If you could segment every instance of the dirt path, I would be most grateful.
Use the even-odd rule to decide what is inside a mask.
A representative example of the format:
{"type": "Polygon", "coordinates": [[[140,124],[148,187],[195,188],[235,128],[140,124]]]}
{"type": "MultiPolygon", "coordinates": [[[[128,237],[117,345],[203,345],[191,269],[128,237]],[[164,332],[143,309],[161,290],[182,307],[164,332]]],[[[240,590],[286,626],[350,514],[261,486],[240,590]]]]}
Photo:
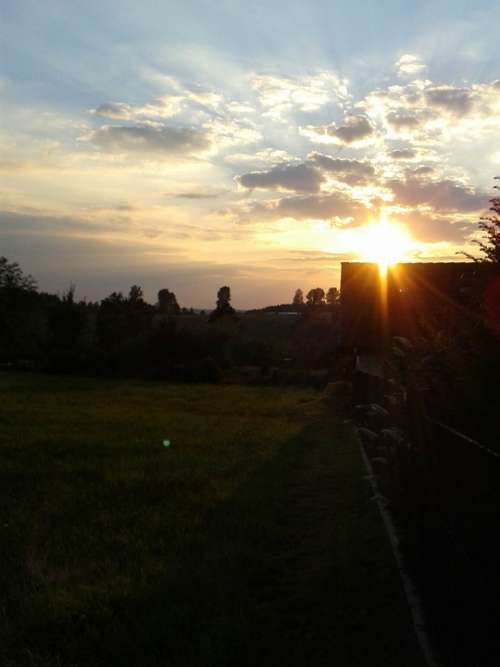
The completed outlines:
{"type": "Polygon", "coordinates": [[[378,513],[370,495],[358,449],[348,426],[323,421],[308,429],[304,436],[304,448],[291,467],[289,484],[277,515],[282,528],[281,545],[264,580],[257,583],[256,591],[261,602],[265,626],[263,630],[261,664],[277,664],[277,644],[282,647],[282,665],[326,665],[415,666],[424,664],[416,640],[394,560],[378,513]],[[337,432],[335,441],[328,435],[337,432]]]}

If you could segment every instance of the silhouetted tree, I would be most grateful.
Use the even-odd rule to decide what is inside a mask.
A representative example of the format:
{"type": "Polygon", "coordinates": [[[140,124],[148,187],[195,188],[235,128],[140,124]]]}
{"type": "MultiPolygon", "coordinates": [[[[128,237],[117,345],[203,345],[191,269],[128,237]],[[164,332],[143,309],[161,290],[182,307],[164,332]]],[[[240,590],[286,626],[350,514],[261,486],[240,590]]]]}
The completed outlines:
{"type": "Polygon", "coordinates": [[[209,321],[213,322],[223,317],[228,317],[235,318],[235,310],[230,304],[231,297],[230,286],[223,286],[218,290],[217,295],[216,309],[210,314],[209,321]]]}
{"type": "Polygon", "coordinates": [[[10,361],[35,355],[43,337],[43,314],[39,306],[39,299],[36,290],[36,283],[32,277],[24,274],[18,263],[8,261],[6,257],[0,257],[0,359],[10,361]]]}
{"type": "MultiPolygon", "coordinates": [[[[456,253],[465,256],[477,263],[500,263],[500,197],[494,197],[490,199],[491,205],[489,209],[492,214],[482,216],[479,221],[478,226],[483,233],[483,238],[471,241],[480,248],[481,257],[463,251],[456,253]]],[[[500,190],[500,186],[494,186],[494,189],[500,190]]],[[[500,177],[495,177],[495,180],[500,180],[500,177]]]]}
{"type": "MultiPolygon", "coordinates": [[[[490,201],[491,205],[490,210],[491,214],[482,217],[479,223],[479,227],[484,233],[484,238],[480,240],[479,239],[474,241],[479,247],[482,254],[482,258],[473,258],[477,261],[488,262],[500,264],[500,197],[493,197],[490,201]]],[[[494,189],[500,190],[500,186],[494,186],[494,189]]],[[[495,178],[500,181],[500,176],[495,178]]]]}
{"type": "Polygon", "coordinates": [[[2,256],[0,258],[0,289],[7,289],[5,288],[18,289],[32,291],[36,290],[36,283],[32,276],[24,274],[18,263],[14,262],[10,263],[6,257],[2,256]]]}
{"type": "Polygon", "coordinates": [[[176,357],[178,344],[176,315],[181,311],[177,301],[175,294],[167,289],[163,289],[158,292],[157,312],[153,318],[152,327],[152,334],[150,340],[150,346],[151,360],[155,369],[155,376],[161,379],[167,379],[171,377],[173,364],[176,357]]]}
{"type": "Polygon", "coordinates": [[[217,308],[221,310],[227,309],[230,305],[231,295],[229,286],[223,286],[218,290],[217,297],[217,308]]]}
{"type": "Polygon", "coordinates": [[[175,294],[167,289],[161,289],[158,293],[158,309],[160,313],[171,316],[171,315],[175,315],[180,312],[180,308],[176,298],[175,294]]]}
{"type": "Polygon", "coordinates": [[[67,350],[74,349],[78,346],[85,322],[85,316],[83,310],[75,301],[75,285],[71,284],[69,288],[53,306],[49,311],[49,319],[52,338],[51,343],[52,348],[60,350],[67,350]]]}
{"type": "Polygon", "coordinates": [[[314,288],[316,289],[311,289],[308,293],[306,297],[308,306],[319,306],[324,304],[325,294],[324,290],[321,288],[314,288]]]}
{"type": "Polygon", "coordinates": [[[337,304],[339,299],[339,291],[336,287],[331,287],[328,291],[326,297],[326,303],[332,306],[337,304]]]}
{"type": "Polygon", "coordinates": [[[96,324],[97,338],[100,346],[110,351],[113,348],[125,338],[127,333],[127,301],[121,292],[114,292],[101,301],[98,311],[96,324]]]}
{"type": "Polygon", "coordinates": [[[293,298],[293,304],[297,306],[303,306],[304,304],[304,298],[302,289],[298,288],[300,289],[297,289],[293,298]]]}
{"type": "Polygon", "coordinates": [[[143,291],[141,287],[137,285],[133,285],[130,287],[128,299],[130,303],[136,303],[140,301],[143,301],[143,291]]]}

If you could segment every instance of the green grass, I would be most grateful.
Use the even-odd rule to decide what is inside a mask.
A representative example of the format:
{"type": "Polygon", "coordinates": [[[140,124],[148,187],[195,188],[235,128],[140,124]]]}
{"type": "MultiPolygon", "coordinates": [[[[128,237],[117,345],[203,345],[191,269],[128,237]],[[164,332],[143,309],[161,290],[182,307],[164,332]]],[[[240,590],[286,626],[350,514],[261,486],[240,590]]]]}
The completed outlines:
{"type": "Polygon", "coordinates": [[[167,666],[298,665],[421,665],[389,547],[368,492],[359,454],[347,425],[341,423],[331,406],[312,390],[211,386],[178,386],[132,382],[0,374],[0,637],[0,664],[8,666],[81,667],[107,665],[167,666]]]}

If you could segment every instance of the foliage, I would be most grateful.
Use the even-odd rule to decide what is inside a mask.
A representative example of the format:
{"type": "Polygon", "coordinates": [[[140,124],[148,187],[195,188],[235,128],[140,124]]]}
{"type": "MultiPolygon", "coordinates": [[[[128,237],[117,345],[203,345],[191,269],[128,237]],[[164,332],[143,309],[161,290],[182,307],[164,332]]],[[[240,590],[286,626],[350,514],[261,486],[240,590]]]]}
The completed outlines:
{"type": "Polygon", "coordinates": [[[304,298],[302,289],[298,288],[296,291],[293,298],[293,304],[296,306],[303,306],[304,304],[304,298]]]}
{"type": "MultiPolygon", "coordinates": [[[[474,257],[467,253],[464,254],[475,261],[480,262],[487,262],[500,264],[500,197],[496,196],[490,200],[491,205],[490,210],[491,214],[482,217],[478,225],[483,234],[483,238],[474,240],[474,243],[479,246],[481,255],[480,257],[474,257]]],[[[500,186],[494,186],[495,189],[500,189],[500,186]]],[[[496,177],[499,181],[500,177],[496,177]]]]}
{"type": "Polygon", "coordinates": [[[314,288],[307,293],[306,300],[308,306],[319,306],[324,304],[325,296],[325,291],[321,288],[314,288]]]}
{"type": "Polygon", "coordinates": [[[173,315],[177,314],[180,310],[175,294],[167,289],[161,289],[158,293],[158,303],[157,307],[160,312],[167,315],[173,315]]]}
{"type": "Polygon", "coordinates": [[[313,309],[289,303],[237,315],[231,304],[231,291],[229,285],[218,289],[216,309],[208,316],[179,306],[175,293],[166,288],[159,291],[156,306],[145,302],[141,286],[132,284],[126,296],[120,292],[113,292],[98,304],[77,299],[74,284],[62,295],[38,293],[31,278],[26,278],[19,267],[4,260],[2,264],[6,283],[17,286],[0,288],[0,362],[57,373],[126,376],[139,376],[174,381],[217,381],[233,367],[255,366],[263,371],[262,381],[269,382],[269,377],[281,377],[273,369],[284,367],[290,381],[306,382],[307,375],[298,370],[327,369],[337,364],[338,313],[324,302],[324,290],[316,290],[316,304],[313,309]]]}
{"type": "Polygon", "coordinates": [[[36,281],[29,275],[25,275],[17,262],[9,263],[6,257],[0,255],[0,289],[19,289],[21,290],[32,291],[36,289],[36,281]]]}
{"type": "Polygon", "coordinates": [[[335,287],[331,287],[328,291],[326,297],[326,301],[328,305],[333,306],[337,304],[338,304],[340,296],[339,290],[335,287]]]}
{"type": "Polygon", "coordinates": [[[236,322],[236,312],[230,304],[231,298],[230,286],[223,286],[218,290],[217,294],[216,309],[210,314],[209,321],[214,322],[219,321],[223,318],[227,321],[236,322]]]}
{"type": "Polygon", "coordinates": [[[43,320],[43,314],[38,306],[36,283],[31,276],[25,275],[17,263],[8,261],[6,257],[0,257],[0,361],[15,361],[32,357],[39,352],[45,332],[45,324],[43,320]]]}

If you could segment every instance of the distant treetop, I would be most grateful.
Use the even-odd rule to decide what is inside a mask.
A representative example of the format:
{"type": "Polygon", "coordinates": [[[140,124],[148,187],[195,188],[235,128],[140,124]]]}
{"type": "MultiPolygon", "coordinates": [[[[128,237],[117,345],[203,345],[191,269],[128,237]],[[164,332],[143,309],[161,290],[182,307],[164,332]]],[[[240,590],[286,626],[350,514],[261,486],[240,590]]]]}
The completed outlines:
{"type": "Polygon", "coordinates": [[[18,263],[14,262],[9,263],[8,259],[2,255],[0,258],[0,288],[13,288],[31,291],[35,291],[37,286],[36,282],[31,275],[24,274],[18,263]]]}

